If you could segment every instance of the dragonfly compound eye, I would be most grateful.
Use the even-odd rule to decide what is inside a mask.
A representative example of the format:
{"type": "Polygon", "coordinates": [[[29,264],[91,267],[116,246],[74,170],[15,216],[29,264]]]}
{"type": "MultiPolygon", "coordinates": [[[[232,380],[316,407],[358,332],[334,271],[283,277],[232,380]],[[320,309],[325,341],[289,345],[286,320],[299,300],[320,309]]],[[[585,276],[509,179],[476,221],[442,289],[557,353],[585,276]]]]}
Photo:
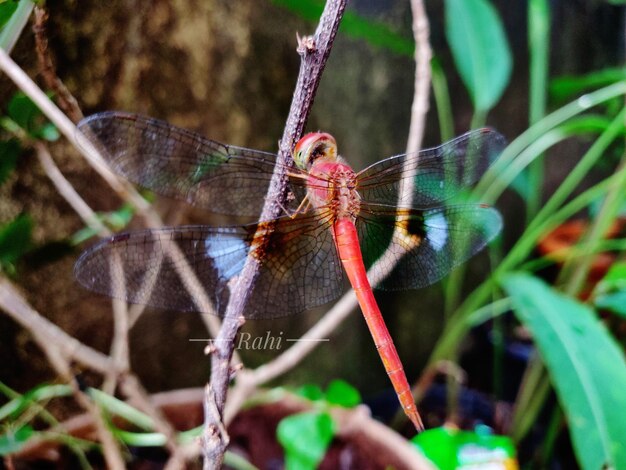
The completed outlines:
{"type": "Polygon", "coordinates": [[[336,160],[337,156],[337,147],[335,139],[330,134],[318,132],[307,134],[300,139],[294,148],[293,157],[297,167],[301,169],[308,170],[316,159],[323,157],[332,160],[336,160]]]}

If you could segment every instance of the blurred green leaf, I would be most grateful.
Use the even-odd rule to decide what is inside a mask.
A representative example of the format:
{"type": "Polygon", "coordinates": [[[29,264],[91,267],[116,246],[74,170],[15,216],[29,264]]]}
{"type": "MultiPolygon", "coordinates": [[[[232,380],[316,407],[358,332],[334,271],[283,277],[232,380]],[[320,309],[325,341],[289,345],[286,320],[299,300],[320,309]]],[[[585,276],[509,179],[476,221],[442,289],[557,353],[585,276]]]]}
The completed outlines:
{"type": "Polygon", "coordinates": [[[608,310],[614,313],[623,317],[626,317],[626,290],[612,293],[600,295],[594,298],[594,304],[596,308],[601,309],[608,310]]]}
{"type": "Polygon", "coordinates": [[[607,273],[602,280],[600,284],[608,284],[610,288],[626,289],[626,262],[619,262],[613,264],[607,273]]]}
{"type": "MultiPolygon", "coordinates": [[[[134,214],[134,208],[129,204],[123,204],[118,210],[105,213],[97,213],[98,218],[113,231],[119,231],[126,227],[131,220],[134,214]]],[[[79,230],[72,235],[70,242],[73,245],[78,245],[96,235],[98,231],[88,226],[79,230]]]]}
{"type": "Polygon", "coordinates": [[[607,68],[587,74],[576,76],[565,76],[553,78],[550,83],[549,90],[552,99],[557,102],[562,102],[576,97],[588,91],[606,86],[626,79],[626,68],[607,68]]]}
{"type": "MultiPolygon", "coordinates": [[[[405,37],[394,32],[387,25],[367,19],[349,10],[346,10],[341,23],[339,31],[351,37],[358,39],[363,39],[371,45],[389,50],[397,54],[412,57],[414,52],[414,43],[412,39],[405,37]]],[[[318,0],[273,0],[274,3],[283,7],[297,14],[306,20],[317,22],[323,10],[325,2],[318,0]]]]}
{"type": "Polygon", "coordinates": [[[457,68],[472,99],[476,110],[485,113],[497,103],[509,82],[512,69],[512,57],[506,36],[500,19],[494,7],[486,0],[446,0],[445,4],[446,22],[446,34],[457,68]]]}
{"type": "Polygon", "coordinates": [[[4,433],[0,435],[0,456],[5,456],[19,451],[35,432],[31,426],[25,425],[15,429],[9,428],[4,430],[4,433]]]}
{"type": "Polygon", "coordinates": [[[7,141],[0,141],[0,185],[6,181],[14,169],[21,150],[19,143],[16,139],[11,139],[7,141]]]}
{"type": "Polygon", "coordinates": [[[329,414],[324,412],[308,412],[289,416],[280,421],[277,430],[277,437],[285,451],[285,469],[290,470],[314,470],[322,460],[335,432],[333,420],[329,414]]]}
{"type": "Polygon", "coordinates": [[[490,432],[483,432],[478,426],[474,432],[444,427],[440,427],[427,430],[413,437],[410,441],[440,470],[473,469],[495,469],[518,468],[514,465],[516,453],[515,446],[509,437],[494,435],[490,432]]]}
{"type": "Polygon", "coordinates": [[[566,414],[577,458],[582,468],[626,468],[626,420],[616,410],[626,410],[626,361],[622,351],[591,309],[573,299],[556,292],[543,282],[527,274],[517,273],[505,277],[502,284],[510,296],[515,313],[519,319],[531,332],[552,380],[560,403],[566,414]]]}
{"type": "Polygon", "coordinates": [[[47,401],[53,398],[64,397],[71,395],[73,391],[69,385],[57,384],[42,384],[35,387],[22,395],[15,398],[4,404],[0,409],[0,420],[9,419],[14,420],[18,418],[22,413],[36,402],[47,401]]]}
{"type": "Polygon", "coordinates": [[[0,3],[0,29],[4,27],[11,17],[16,10],[18,5],[18,1],[5,1],[0,3]]]}
{"type": "Polygon", "coordinates": [[[326,401],[331,404],[338,405],[347,408],[351,408],[357,406],[362,400],[359,391],[343,380],[332,380],[328,386],[326,392],[326,401]]]}
{"type": "Polygon", "coordinates": [[[319,386],[312,384],[306,384],[296,389],[296,394],[309,400],[314,401],[318,401],[323,399],[324,395],[321,388],[319,386]]]}
{"type": "Polygon", "coordinates": [[[103,214],[103,221],[107,224],[114,230],[120,230],[126,227],[131,221],[135,211],[132,205],[125,203],[119,209],[103,214]]]}
{"type": "Polygon", "coordinates": [[[88,393],[98,405],[110,413],[120,417],[140,428],[147,430],[151,430],[155,427],[152,418],[128,404],[100,390],[93,388],[89,388],[88,393]]]}
{"type": "Polygon", "coordinates": [[[622,316],[626,316],[626,262],[620,262],[612,265],[608,272],[600,282],[595,286],[593,299],[594,305],[598,308],[608,310],[622,316]]]}
{"type": "Polygon", "coordinates": [[[7,116],[28,134],[33,137],[39,139],[54,141],[58,139],[60,135],[57,129],[49,122],[45,118],[42,113],[32,100],[21,92],[17,92],[11,99],[7,107],[7,116]]]}
{"type": "Polygon", "coordinates": [[[41,139],[49,141],[54,141],[59,140],[60,134],[56,127],[52,123],[48,122],[40,127],[38,131],[38,135],[41,139]]]}
{"type": "Polygon", "coordinates": [[[12,221],[0,226],[0,268],[11,274],[15,274],[15,264],[19,258],[27,252],[31,248],[32,244],[31,236],[33,227],[33,222],[29,215],[25,214],[21,214],[12,221]]]}
{"type": "Polygon", "coordinates": [[[7,113],[10,118],[21,127],[26,130],[30,128],[35,117],[40,114],[40,112],[36,105],[22,92],[17,92],[11,99],[7,107],[7,113]]]}

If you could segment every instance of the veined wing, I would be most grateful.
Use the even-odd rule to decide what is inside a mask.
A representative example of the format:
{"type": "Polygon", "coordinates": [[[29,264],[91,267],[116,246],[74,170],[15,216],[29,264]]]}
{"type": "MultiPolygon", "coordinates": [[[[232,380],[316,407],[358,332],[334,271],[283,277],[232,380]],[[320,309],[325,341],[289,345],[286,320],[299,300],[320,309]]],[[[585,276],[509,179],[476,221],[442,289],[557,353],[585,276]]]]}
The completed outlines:
{"type": "Polygon", "coordinates": [[[480,178],[505,147],[506,143],[502,135],[491,129],[485,128],[472,131],[434,148],[424,150],[418,153],[394,156],[376,163],[358,173],[357,188],[363,200],[373,204],[397,205],[402,207],[424,209],[440,205],[454,196],[462,189],[472,185],[480,178]],[[399,200],[399,192],[402,185],[406,186],[406,193],[399,200]],[[414,173],[407,172],[406,167],[416,168],[414,173]]]}
{"type": "MultiPolygon", "coordinates": [[[[173,126],[167,122],[130,113],[112,111],[100,113],[85,118],[77,125],[80,131],[102,154],[116,172],[132,182],[168,197],[182,200],[215,213],[253,217],[260,215],[277,158],[274,154],[223,144],[203,137],[193,132],[173,126]]],[[[287,204],[291,208],[295,208],[305,193],[305,182],[301,179],[293,178],[289,181],[291,196],[287,204]]],[[[293,174],[299,170],[289,169],[293,174]]]]}
{"type": "Polygon", "coordinates": [[[488,242],[497,236],[502,226],[501,216],[496,209],[485,205],[461,205],[422,210],[412,209],[399,209],[394,207],[365,204],[362,208],[356,223],[366,268],[371,267],[387,249],[385,262],[380,265],[381,269],[393,268],[390,274],[376,287],[385,290],[419,289],[438,281],[456,267],[484,248],[488,242]]]}
{"type": "Polygon", "coordinates": [[[203,226],[186,226],[134,232],[113,236],[100,242],[85,252],[76,263],[75,276],[85,287],[98,293],[160,308],[187,311],[204,311],[194,300],[200,293],[196,288],[188,286],[180,275],[186,263],[192,269],[213,306],[216,314],[224,316],[230,293],[229,287],[242,270],[249,252],[262,263],[247,304],[246,317],[252,319],[272,318],[298,313],[333,300],[343,291],[343,276],[329,227],[329,217],[311,213],[293,218],[285,217],[261,225],[261,233],[271,233],[264,242],[254,236],[260,224],[219,228],[203,226]],[[120,267],[114,266],[117,258],[120,267]]]}

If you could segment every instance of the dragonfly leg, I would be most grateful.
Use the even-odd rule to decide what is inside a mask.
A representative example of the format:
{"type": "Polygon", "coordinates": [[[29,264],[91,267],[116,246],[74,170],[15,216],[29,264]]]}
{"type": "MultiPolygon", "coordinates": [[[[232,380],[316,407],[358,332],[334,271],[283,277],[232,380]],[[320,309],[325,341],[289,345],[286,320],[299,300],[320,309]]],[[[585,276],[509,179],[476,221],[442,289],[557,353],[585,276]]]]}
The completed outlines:
{"type": "Polygon", "coordinates": [[[289,216],[292,220],[299,214],[307,211],[310,206],[310,202],[309,198],[307,194],[296,209],[293,211],[289,211],[279,200],[278,203],[285,214],[289,216]]]}

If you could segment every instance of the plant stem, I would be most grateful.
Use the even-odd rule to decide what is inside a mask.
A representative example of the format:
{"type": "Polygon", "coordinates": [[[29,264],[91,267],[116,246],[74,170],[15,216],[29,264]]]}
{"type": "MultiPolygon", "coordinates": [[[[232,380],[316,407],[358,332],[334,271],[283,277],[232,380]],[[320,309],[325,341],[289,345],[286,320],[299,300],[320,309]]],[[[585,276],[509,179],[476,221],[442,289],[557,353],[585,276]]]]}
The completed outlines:
{"type": "MultiPolygon", "coordinates": [[[[536,123],[545,116],[549,61],[550,17],[550,8],[547,0],[530,0],[528,8],[528,39],[530,55],[530,74],[529,119],[530,126],[536,123]]],[[[543,182],[543,159],[539,155],[528,168],[529,188],[527,202],[527,223],[531,220],[540,208],[543,182]]]]}
{"type": "Polygon", "coordinates": [[[610,186],[609,190],[598,214],[594,219],[590,228],[584,238],[582,245],[589,251],[584,255],[576,259],[575,265],[572,259],[569,259],[562,268],[560,277],[563,279],[569,278],[564,292],[570,295],[576,295],[582,288],[595,256],[595,247],[603,241],[605,235],[614,223],[615,218],[619,211],[623,201],[623,196],[626,189],[626,158],[623,158],[616,173],[616,177],[610,186]]]}
{"type": "Polygon", "coordinates": [[[432,79],[433,93],[439,122],[441,143],[451,140],[454,136],[454,123],[452,110],[447,80],[441,64],[435,56],[431,61],[432,79]]]}
{"type": "Polygon", "coordinates": [[[31,13],[35,5],[31,0],[21,0],[18,5],[16,10],[13,14],[0,35],[0,49],[2,49],[9,53],[11,52],[21,34],[23,29],[27,23],[31,13]]]}

